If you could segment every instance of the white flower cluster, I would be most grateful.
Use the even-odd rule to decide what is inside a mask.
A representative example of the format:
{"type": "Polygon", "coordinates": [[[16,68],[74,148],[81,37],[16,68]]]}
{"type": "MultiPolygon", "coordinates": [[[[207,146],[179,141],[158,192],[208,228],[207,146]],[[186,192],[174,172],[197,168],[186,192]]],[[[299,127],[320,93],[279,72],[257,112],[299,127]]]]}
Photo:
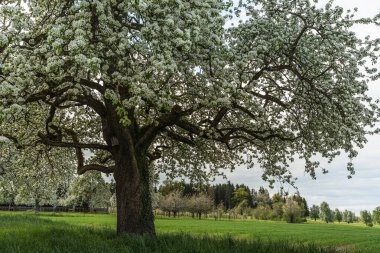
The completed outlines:
{"type": "Polygon", "coordinates": [[[4,33],[0,32],[0,48],[5,47],[8,43],[8,38],[4,33]]]}

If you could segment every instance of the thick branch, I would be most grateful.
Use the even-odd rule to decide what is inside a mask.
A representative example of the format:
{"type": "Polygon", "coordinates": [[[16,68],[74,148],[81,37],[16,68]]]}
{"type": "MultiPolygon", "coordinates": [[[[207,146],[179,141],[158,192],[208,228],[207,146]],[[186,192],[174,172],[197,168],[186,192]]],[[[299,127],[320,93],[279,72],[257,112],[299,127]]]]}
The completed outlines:
{"type": "Polygon", "coordinates": [[[224,107],[222,107],[217,114],[213,120],[211,124],[212,127],[217,127],[217,126],[221,121],[226,114],[227,114],[228,110],[228,108],[224,107]]]}
{"type": "Polygon", "coordinates": [[[58,141],[50,139],[49,136],[47,136],[41,133],[38,133],[39,138],[40,138],[42,143],[49,146],[62,147],[78,148],[91,149],[98,149],[103,150],[110,151],[110,147],[106,145],[95,143],[88,143],[72,142],[58,141]]]}
{"type": "MultiPolygon", "coordinates": [[[[68,82],[72,83],[76,83],[73,77],[67,76],[62,79],[61,83],[56,83],[51,81],[47,81],[49,88],[41,91],[30,96],[26,99],[26,103],[30,103],[39,101],[43,101],[51,105],[48,98],[57,98],[53,105],[57,107],[61,104],[68,101],[78,102],[82,104],[86,105],[93,109],[99,116],[103,117],[107,114],[104,104],[89,94],[83,94],[75,96],[66,95],[65,93],[73,88],[70,86],[66,86],[62,88],[58,88],[60,84],[68,82]]],[[[95,89],[102,93],[104,92],[104,87],[94,82],[84,79],[80,79],[77,83],[90,88],[95,89]]],[[[37,75],[41,77],[46,78],[42,73],[37,75]]]]}
{"type": "Polygon", "coordinates": [[[268,94],[267,92],[264,96],[264,94],[261,94],[257,92],[251,91],[246,91],[250,94],[256,97],[264,99],[267,101],[271,101],[279,105],[284,108],[287,108],[287,104],[282,101],[278,98],[268,94]]]}
{"type": "Polygon", "coordinates": [[[115,170],[115,166],[110,166],[110,167],[102,165],[95,164],[91,164],[79,166],[79,164],[78,163],[78,168],[77,172],[80,176],[81,175],[88,171],[98,171],[100,172],[109,174],[114,172],[115,170]]]}
{"type": "Polygon", "coordinates": [[[188,145],[193,146],[194,144],[195,143],[191,140],[172,131],[168,130],[166,130],[167,136],[170,137],[170,138],[183,143],[188,145]]]}
{"type": "Polygon", "coordinates": [[[78,165],[77,172],[79,175],[83,174],[87,171],[93,170],[98,171],[105,173],[113,173],[115,169],[114,165],[109,167],[103,165],[95,164],[90,164],[86,165],[84,164],[85,160],[83,155],[82,148],[78,146],[79,142],[77,134],[74,131],[70,130],[66,130],[67,133],[72,137],[73,143],[77,145],[75,148],[76,149],[76,153],[78,165]]]}
{"type": "Polygon", "coordinates": [[[142,133],[141,137],[137,143],[136,146],[146,145],[147,144],[151,143],[158,134],[163,131],[166,127],[174,125],[179,121],[181,117],[188,115],[190,115],[193,111],[193,109],[184,110],[179,106],[177,105],[172,108],[171,112],[163,114],[158,120],[159,124],[157,125],[152,124],[142,129],[142,133]]]}

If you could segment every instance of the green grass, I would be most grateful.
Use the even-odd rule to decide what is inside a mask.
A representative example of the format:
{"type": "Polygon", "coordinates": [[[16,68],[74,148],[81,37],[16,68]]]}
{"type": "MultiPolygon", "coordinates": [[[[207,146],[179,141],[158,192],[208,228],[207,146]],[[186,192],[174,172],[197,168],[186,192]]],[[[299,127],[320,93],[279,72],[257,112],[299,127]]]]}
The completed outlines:
{"type": "Polygon", "coordinates": [[[209,220],[196,220],[189,218],[172,219],[160,217],[156,219],[156,226],[158,235],[155,239],[137,236],[115,237],[115,228],[116,220],[115,215],[97,214],[63,214],[41,213],[37,215],[31,212],[20,212],[16,213],[0,212],[0,252],[42,252],[105,252],[215,252],[221,252],[284,253],[349,252],[380,252],[380,227],[368,228],[360,225],[308,223],[304,224],[289,224],[281,222],[246,220],[219,221],[209,220]]]}

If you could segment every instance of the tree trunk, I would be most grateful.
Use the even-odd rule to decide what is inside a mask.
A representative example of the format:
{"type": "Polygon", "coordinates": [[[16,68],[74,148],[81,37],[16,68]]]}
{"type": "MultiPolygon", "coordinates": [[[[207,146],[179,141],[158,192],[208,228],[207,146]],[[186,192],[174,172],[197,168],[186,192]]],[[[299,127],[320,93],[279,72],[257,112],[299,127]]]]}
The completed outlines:
{"type": "Polygon", "coordinates": [[[38,213],[39,209],[39,202],[40,202],[38,198],[35,198],[35,213],[38,213]]]}
{"type": "Polygon", "coordinates": [[[155,235],[154,220],[152,205],[150,183],[150,177],[149,164],[145,152],[141,151],[137,151],[133,148],[120,146],[116,159],[116,167],[114,175],[116,183],[117,215],[117,234],[121,235],[126,233],[155,235]]]}

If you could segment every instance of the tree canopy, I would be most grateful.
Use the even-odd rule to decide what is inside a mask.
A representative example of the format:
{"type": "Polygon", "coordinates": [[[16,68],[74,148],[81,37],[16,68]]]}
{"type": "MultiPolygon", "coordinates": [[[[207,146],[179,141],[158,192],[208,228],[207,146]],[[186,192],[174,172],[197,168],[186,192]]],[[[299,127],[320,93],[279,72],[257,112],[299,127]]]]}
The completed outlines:
{"type": "Polygon", "coordinates": [[[9,205],[20,204],[32,204],[37,208],[42,204],[52,204],[56,205],[63,200],[68,190],[68,184],[73,180],[75,169],[75,165],[74,156],[67,156],[67,152],[62,154],[59,149],[49,149],[38,147],[42,149],[28,148],[18,151],[13,147],[0,142],[0,163],[2,163],[0,175],[0,197],[2,194],[2,203],[8,203],[9,205]]]}
{"type": "Polygon", "coordinates": [[[326,202],[322,202],[320,206],[320,215],[319,215],[322,221],[325,221],[326,223],[333,222],[334,220],[334,216],[333,212],[330,208],[328,203],[326,202]]]}
{"type": "MultiPolygon", "coordinates": [[[[366,141],[366,135],[377,121],[378,107],[366,94],[368,81],[377,77],[377,71],[369,65],[377,61],[378,40],[360,39],[349,29],[357,22],[371,23],[377,19],[355,20],[354,16],[329,3],[323,8],[319,8],[308,0],[272,0],[240,1],[238,6],[222,0],[110,1],[28,1],[4,0],[0,7],[0,135],[20,147],[42,145],[61,148],[76,154],[79,175],[91,170],[113,173],[115,178],[118,215],[118,232],[147,233],[154,234],[153,215],[151,210],[150,181],[154,169],[172,176],[182,175],[203,178],[220,173],[219,169],[244,164],[251,167],[258,162],[263,169],[263,178],[273,183],[275,179],[292,183],[289,161],[298,156],[305,160],[307,173],[314,177],[319,163],[313,159],[316,153],[331,160],[343,150],[353,159],[357,154],[356,147],[362,147],[366,141]],[[94,155],[89,158],[82,153],[87,149],[94,155]],[[227,27],[226,21],[232,20],[238,23],[227,27]],[[241,14],[247,17],[239,20],[241,14]]],[[[353,173],[351,161],[347,168],[353,173]]]]}

